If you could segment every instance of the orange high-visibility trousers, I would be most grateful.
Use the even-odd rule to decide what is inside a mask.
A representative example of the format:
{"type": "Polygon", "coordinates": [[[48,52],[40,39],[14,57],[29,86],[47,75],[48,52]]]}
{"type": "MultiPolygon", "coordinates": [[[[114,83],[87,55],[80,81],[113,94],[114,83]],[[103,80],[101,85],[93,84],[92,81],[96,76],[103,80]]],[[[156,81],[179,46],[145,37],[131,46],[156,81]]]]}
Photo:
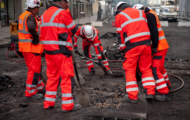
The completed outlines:
{"type": "Polygon", "coordinates": [[[41,72],[41,56],[42,55],[28,52],[22,52],[23,55],[27,66],[28,68],[27,79],[26,83],[26,87],[25,96],[27,97],[31,97],[37,93],[38,91],[42,90],[45,85],[43,84],[41,72]]]}
{"type": "MultiPolygon", "coordinates": [[[[88,43],[83,40],[82,44],[83,48],[84,55],[89,58],[91,59],[90,49],[91,45],[94,45],[90,43],[88,43]]],[[[103,47],[100,42],[100,50],[99,50],[102,57],[102,60],[104,67],[108,68],[110,70],[108,61],[106,57],[103,53],[103,47]]],[[[86,63],[89,71],[95,70],[94,69],[94,65],[92,61],[90,60],[86,60],[86,63]]],[[[108,71],[107,70],[103,68],[104,71],[108,71]]]]}
{"type": "Polygon", "coordinates": [[[171,84],[170,83],[166,70],[164,68],[165,56],[167,52],[168,49],[166,49],[164,50],[158,51],[157,53],[153,55],[153,62],[152,67],[153,75],[155,79],[156,85],[156,90],[161,94],[168,94],[169,92],[168,86],[169,88],[171,84]]]}
{"type": "Polygon", "coordinates": [[[66,56],[62,54],[58,54],[52,55],[46,54],[45,57],[47,65],[47,68],[46,73],[48,78],[46,86],[46,91],[44,104],[44,108],[53,107],[55,104],[56,97],[58,85],[59,85],[59,80],[61,76],[62,80],[61,78],[61,83],[62,101],[62,109],[65,110],[71,110],[74,106],[73,98],[72,93],[74,89],[74,82],[75,84],[74,77],[74,70],[72,60],[72,56],[66,56]]]}
{"type": "Polygon", "coordinates": [[[123,67],[125,71],[126,77],[126,91],[130,99],[135,100],[139,99],[138,98],[137,96],[139,91],[136,78],[136,72],[137,64],[139,68],[141,73],[142,73],[142,84],[145,90],[146,95],[154,95],[155,93],[155,81],[153,77],[151,66],[152,62],[151,47],[146,45],[140,45],[142,46],[138,46],[132,49],[131,49],[125,53],[125,59],[123,63],[123,67]]]}

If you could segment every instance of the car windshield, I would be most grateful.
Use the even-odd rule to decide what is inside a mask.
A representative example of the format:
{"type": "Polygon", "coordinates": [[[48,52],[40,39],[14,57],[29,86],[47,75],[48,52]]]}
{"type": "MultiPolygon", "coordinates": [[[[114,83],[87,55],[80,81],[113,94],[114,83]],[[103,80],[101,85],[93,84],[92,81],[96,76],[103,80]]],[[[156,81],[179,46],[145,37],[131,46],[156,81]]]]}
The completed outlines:
{"type": "Polygon", "coordinates": [[[175,8],[165,8],[164,7],[163,12],[176,12],[175,8]]]}
{"type": "Polygon", "coordinates": [[[160,11],[160,9],[158,8],[152,8],[152,10],[153,10],[157,13],[161,12],[160,11]]]}
{"type": "Polygon", "coordinates": [[[160,12],[160,9],[156,9],[155,12],[158,13],[160,12]]]}

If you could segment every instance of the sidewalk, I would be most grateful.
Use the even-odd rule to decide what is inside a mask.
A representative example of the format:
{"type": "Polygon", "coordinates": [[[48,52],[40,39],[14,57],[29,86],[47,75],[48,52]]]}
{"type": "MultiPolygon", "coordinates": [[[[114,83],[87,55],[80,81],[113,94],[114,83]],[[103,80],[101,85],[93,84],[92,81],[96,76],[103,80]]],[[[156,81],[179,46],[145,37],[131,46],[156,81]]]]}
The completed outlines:
{"type": "Polygon", "coordinates": [[[10,27],[9,26],[7,27],[1,27],[0,30],[0,47],[10,44],[11,39],[10,36],[10,27]]]}
{"type": "Polygon", "coordinates": [[[8,26],[6,27],[1,27],[0,30],[0,39],[7,37],[10,37],[10,27],[8,26]]]}
{"type": "Polygon", "coordinates": [[[90,20],[89,17],[88,17],[77,19],[74,20],[75,24],[79,24],[83,25],[87,23],[90,23],[97,20],[97,15],[92,15],[94,16],[90,16],[90,20]]]}

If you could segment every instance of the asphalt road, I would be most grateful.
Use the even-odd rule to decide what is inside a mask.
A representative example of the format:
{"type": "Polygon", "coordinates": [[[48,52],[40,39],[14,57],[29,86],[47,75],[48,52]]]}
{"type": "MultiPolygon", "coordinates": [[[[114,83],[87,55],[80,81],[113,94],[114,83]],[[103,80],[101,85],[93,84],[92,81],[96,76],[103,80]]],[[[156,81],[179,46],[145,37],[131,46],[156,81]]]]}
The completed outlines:
{"type": "MultiPolygon", "coordinates": [[[[124,102],[123,98],[125,94],[125,77],[118,78],[114,78],[110,76],[104,76],[102,69],[96,69],[96,75],[92,77],[86,75],[88,71],[87,68],[81,67],[78,68],[80,73],[82,74],[86,81],[86,85],[83,86],[90,92],[90,106],[83,107],[80,111],[73,112],[69,113],[61,113],[61,92],[59,87],[59,91],[57,95],[56,104],[54,109],[48,111],[43,109],[43,99],[36,101],[31,101],[29,106],[25,108],[19,107],[19,104],[23,102],[24,96],[25,87],[25,83],[27,75],[27,68],[25,64],[10,61],[6,58],[7,46],[3,46],[5,47],[0,48],[0,74],[10,76],[15,85],[11,84],[7,89],[0,91],[0,120],[7,120],[16,119],[23,120],[27,119],[30,120],[34,119],[61,120],[102,120],[101,116],[109,118],[114,117],[126,119],[133,118],[142,118],[143,115],[147,115],[148,120],[190,120],[190,108],[189,110],[190,102],[190,76],[186,75],[176,74],[184,79],[185,85],[182,89],[176,92],[172,93],[172,101],[162,102],[153,101],[148,103],[144,98],[145,97],[143,93],[139,94],[139,104],[132,104],[124,102]]],[[[190,46],[190,28],[183,27],[181,28],[177,27],[177,23],[171,21],[168,28],[163,28],[168,42],[170,47],[167,54],[166,58],[173,58],[190,59],[189,53],[190,49],[189,44],[190,46]]],[[[108,32],[112,32],[115,33],[116,28],[111,27],[111,23],[115,19],[111,19],[101,27],[96,27],[99,31],[101,36],[108,32]]],[[[113,42],[117,42],[117,37],[112,37],[114,38],[101,39],[104,48],[108,46],[112,46],[113,42]]],[[[170,78],[172,85],[172,89],[178,88],[181,84],[179,80],[170,76],[170,78]]],[[[23,61],[15,55],[14,51],[10,51],[8,55],[10,58],[19,61],[23,61]]],[[[110,63],[110,67],[122,67],[122,63],[110,63]]],[[[42,73],[45,79],[47,79],[46,73],[46,66],[42,66],[42,73]]],[[[82,51],[82,44],[81,39],[78,42],[78,48],[81,53],[82,51]]],[[[77,61],[83,61],[83,59],[76,55],[77,61]]],[[[75,85],[75,91],[74,96],[79,88],[75,85]]],[[[44,54],[42,57],[42,63],[45,63],[44,54]]],[[[93,46],[91,49],[91,53],[95,54],[93,46]]],[[[174,68],[169,68],[175,70],[178,74],[178,69],[174,68]]],[[[80,63],[81,66],[86,64],[80,63]]],[[[185,63],[189,65],[189,61],[185,63]]],[[[167,64],[174,64],[171,62],[167,64]]],[[[187,68],[188,71],[190,68],[187,68]]]]}

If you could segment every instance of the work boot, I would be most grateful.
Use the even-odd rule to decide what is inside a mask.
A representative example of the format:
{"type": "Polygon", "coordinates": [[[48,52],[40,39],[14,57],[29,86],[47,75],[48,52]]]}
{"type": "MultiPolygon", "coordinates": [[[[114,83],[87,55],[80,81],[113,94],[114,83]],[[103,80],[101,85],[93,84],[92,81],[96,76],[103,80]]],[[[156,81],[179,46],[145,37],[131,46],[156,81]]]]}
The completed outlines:
{"type": "Polygon", "coordinates": [[[108,71],[107,71],[103,73],[105,74],[103,75],[108,76],[112,76],[112,74],[108,71]]]}
{"type": "Polygon", "coordinates": [[[44,97],[43,96],[42,94],[36,94],[31,97],[25,97],[28,99],[38,100],[44,97]]]}
{"type": "Polygon", "coordinates": [[[42,90],[41,90],[37,92],[43,94],[44,97],[46,91],[46,87],[44,86],[42,90]]]}
{"type": "Polygon", "coordinates": [[[111,76],[112,74],[108,71],[107,70],[104,66],[103,68],[104,74],[106,76],[111,76]]]}
{"type": "Polygon", "coordinates": [[[63,113],[75,111],[79,110],[81,107],[81,105],[79,104],[74,104],[74,105],[73,109],[69,110],[62,110],[63,113]]]}
{"type": "Polygon", "coordinates": [[[128,97],[128,94],[124,96],[124,101],[132,103],[138,103],[138,100],[133,100],[128,97]]]}
{"type": "Polygon", "coordinates": [[[95,71],[89,71],[89,74],[88,72],[87,76],[91,76],[95,75],[95,71]]]}
{"type": "Polygon", "coordinates": [[[160,94],[162,95],[157,95],[155,96],[155,100],[163,102],[161,101],[170,101],[171,99],[170,94],[160,94]]]}
{"type": "Polygon", "coordinates": [[[146,98],[145,99],[149,101],[151,101],[153,99],[153,95],[146,95],[146,98]]]}
{"type": "Polygon", "coordinates": [[[49,106],[48,108],[44,108],[45,110],[49,110],[54,108],[54,106],[49,106]]]}

